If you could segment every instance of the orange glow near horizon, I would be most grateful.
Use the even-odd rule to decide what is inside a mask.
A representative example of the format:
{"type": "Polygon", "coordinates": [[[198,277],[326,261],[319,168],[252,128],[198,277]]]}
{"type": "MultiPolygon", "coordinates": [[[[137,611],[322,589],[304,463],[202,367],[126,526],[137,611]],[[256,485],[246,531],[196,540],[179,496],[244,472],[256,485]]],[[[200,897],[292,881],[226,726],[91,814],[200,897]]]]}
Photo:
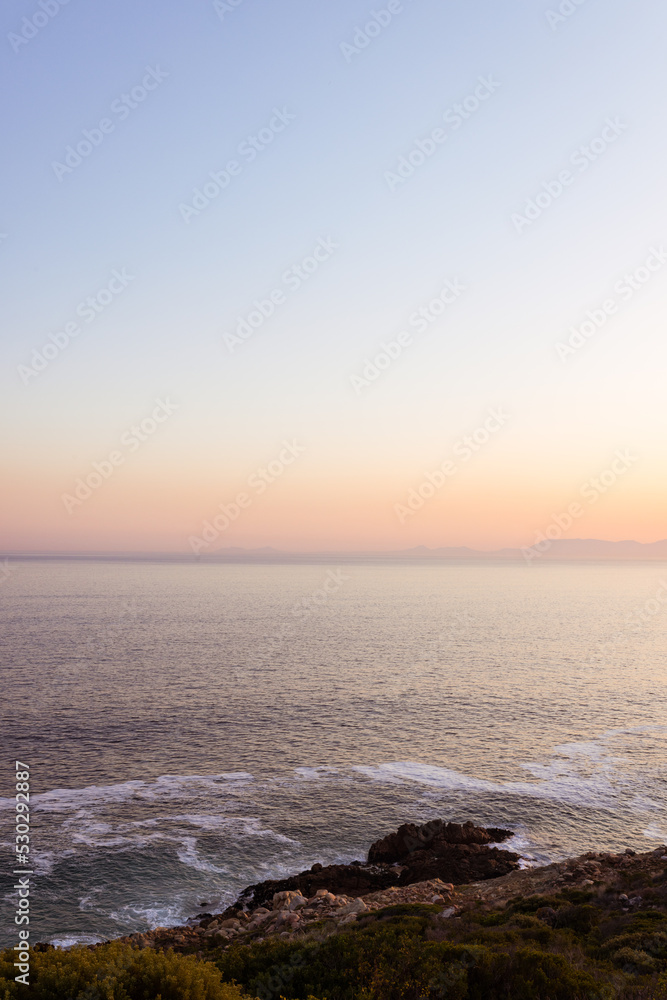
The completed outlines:
{"type": "Polygon", "coordinates": [[[330,481],[289,470],[259,496],[240,478],[209,477],[172,479],[165,471],[137,467],[130,476],[124,469],[97,488],[80,504],[71,504],[69,514],[62,500],[62,476],[52,476],[49,490],[36,474],[21,476],[5,493],[1,503],[3,525],[13,525],[2,534],[2,548],[7,551],[134,551],[189,552],[191,535],[201,537],[205,524],[219,516],[221,503],[233,516],[239,492],[247,495],[246,505],[223,529],[224,515],[218,522],[218,533],[205,552],[235,546],[251,549],[265,546],[296,552],[400,550],[422,545],[432,548],[462,545],[481,550],[527,546],[575,501],[582,510],[562,537],[650,542],[665,538],[664,510],[654,486],[636,473],[591,501],[581,496],[581,486],[567,490],[544,477],[532,480],[524,476],[500,476],[497,469],[470,468],[459,472],[419,506],[418,489],[427,495],[432,492],[423,475],[349,475],[330,481]]]}

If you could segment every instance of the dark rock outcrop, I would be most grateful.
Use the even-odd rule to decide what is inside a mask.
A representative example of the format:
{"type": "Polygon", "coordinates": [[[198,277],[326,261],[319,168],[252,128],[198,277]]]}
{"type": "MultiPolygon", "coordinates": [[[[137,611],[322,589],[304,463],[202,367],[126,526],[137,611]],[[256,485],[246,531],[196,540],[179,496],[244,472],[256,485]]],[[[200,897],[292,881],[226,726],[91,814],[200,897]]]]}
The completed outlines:
{"type": "Polygon", "coordinates": [[[483,881],[505,875],[517,868],[520,856],[511,852],[478,844],[452,844],[446,850],[434,851],[428,850],[416,851],[403,861],[400,875],[396,884],[402,886],[437,878],[455,885],[483,881]]]}
{"type": "Polygon", "coordinates": [[[355,897],[397,886],[405,886],[437,878],[454,885],[487,880],[507,874],[518,867],[519,855],[487,845],[499,842],[512,835],[510,831],[494,828],[480,828],[469,822],[462,825],[436,820],[423,825],[405,824],[397,831],[374,843],[370,849],[367,863],[356,861],[349,864],[325,866],[316,863],[310,870],[279,880],[268,880],[247,887],[234,905],[224,912],[230,916],[242,909],[250,909],[271,904],[274,893],[290,890],[299,890],[307,897],[312,897],[320,889],[355,897]]]}
{"type": "Polygon", "coordinates": [[[398,884],[397,873],[384,865],[366,865],[359,862],[354,862],[348,865],[344,864],[327,866],[315,865],[309,870],[280,880],[267,880],[250,886],[245,889],[232,909],[247,908],[253,909],[258,906],[271,905],[274,893],[290,890],[300,890],[305,897],[311,897],[320,889],[326,889],[337,895],[342,894],[356,897],[398,884]]]}
{"type": "Polygon", "coordinates": [[[441,820],[434,820],[421,825],[404,824],[395,832],[372,844],[368,854],[368,863],[390,863],[401,862],[416,852],[427,850],[439,856],[446,855],[452,845],[486,845],[503,841],[512,835],[511,831],[495,828],[479,828],[469,821],[462,825],[454,823],[446,823],[441,820]]]}

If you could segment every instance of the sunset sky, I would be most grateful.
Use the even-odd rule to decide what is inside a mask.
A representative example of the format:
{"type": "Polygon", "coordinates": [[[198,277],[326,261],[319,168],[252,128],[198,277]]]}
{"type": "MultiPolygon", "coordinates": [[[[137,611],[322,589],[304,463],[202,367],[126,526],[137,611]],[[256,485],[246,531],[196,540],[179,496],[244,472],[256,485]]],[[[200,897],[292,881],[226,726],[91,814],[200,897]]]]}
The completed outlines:
{"type": "Polygon", "coordinates": [[[343,550],[463,545],[486,549],[526,545],[575,500],[584,510],[565,536],[650,541],[667,537],[665,411],[667,268],[664,102],[666,9],[651,0],[562,3],[555,1],[340,0],[336,4],[259,0],[117,3],[11,0],[2,11],[5,158],[0,230],[4,434],[1,548],[5,551],[189,551],[209,520],[228,517],[209,550],[232,546],[343,550]]]}

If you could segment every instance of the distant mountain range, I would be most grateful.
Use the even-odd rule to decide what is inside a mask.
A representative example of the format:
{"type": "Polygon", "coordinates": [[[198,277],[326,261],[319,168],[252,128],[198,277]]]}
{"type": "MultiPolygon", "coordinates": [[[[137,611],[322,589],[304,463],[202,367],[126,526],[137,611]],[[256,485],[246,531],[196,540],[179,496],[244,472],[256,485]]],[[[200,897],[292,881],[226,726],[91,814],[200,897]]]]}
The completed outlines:
{"type": "MultiPolygon", "coordinates": [[[[269,547],[254,550],[237,548],[219,550],[210,554],[201,553],[200,560],[208,562],[304,562],[329,561],[344,562],[361,561],[422,562],[433,561],[456,562],[526,562],[525,550],[511,548],[489,551],[476,550],[466,546],[432,548],[418,546],[410,549],[379,552],[345,552],[295,553],[285,552],[269,547]]],[[[545,551],[540,553],[534,547],[531,551],[535,556],[528,555],[529,560],[571,561],[575,560],[598,561],[626,561],[667,560],[667,539],[651,543],[642,543],[630,540],[616,542],[594,539],[563,539],[553,541],[545,551]]]]}
{"type": "MultiPolygon", "coordinates": [[[[563,539],[552,541],[542,553],[535,546],[530,549],[536,558],[555,560],[667,560],[667,539],[651,543],[642,543],[631,540],[614,542],[596,539],[563,539]]],[[[499,550],[487,551],[474,550],[467,547],[430,549],[421,546],[402,553],[405,558],[411,558],[476,561],[480,560],[507,561],[518,560],[525,561],[525,549],[504,548],[499,550]]]]}
{"type": "Polygon", "coordinates": [[[642,543],[631,540],[614,542],[596,539],[562,539],[552,541],[546,550],[510,548],[490,551],[476,550],[465,546],[432,548],[424,546],[392,551],[344,552],[288,552],[269,547],[253,549],[230,547],[195,556],[188,553],[32,552],[5,552],[0,559],[91,559],[220,563],[301,563],[402,562],[409,563],[432,562],[504,562],[537,563],[544,561],[667,561],[667,539],[649,543],[642,543]]]}

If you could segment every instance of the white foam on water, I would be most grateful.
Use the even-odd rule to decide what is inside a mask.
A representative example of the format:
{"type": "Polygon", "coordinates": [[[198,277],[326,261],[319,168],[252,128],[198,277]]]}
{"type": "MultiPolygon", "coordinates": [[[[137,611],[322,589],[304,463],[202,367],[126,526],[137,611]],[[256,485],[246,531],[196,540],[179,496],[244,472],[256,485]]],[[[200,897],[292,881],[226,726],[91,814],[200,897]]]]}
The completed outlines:
{"type": "Polygon", "coordinates": [[[341,773],[339,768],[323,765],[307,767],[305,766],[294,768],[295,773],[307,780],[315,780],[332,775],[338,775],[341,773]]]}
{"type": "Polygon", "coordinates": [[[77,833],[72,835],[72,842],[78,844],[94,848],[108,848],[139,849],[144,848],[157,841],[168,839],[162,834],[154,834],[150,836],[138,837],[111,836],[103,837],[82,833],[77,833]]]}
{"type": "Polygon", "coordinates": [[[176,853],[178,858],[181,863],[198,871],[216,874],[221,874],[229,876],[233,875],[232,871],[226,867],[216,865],[202,857],[197,850],[197,841],[195,837],[185,837],[181,841],[176,853]]]}
{"type": "Polygon", "coordinates": [[[639,796],[635,796],[629,803],[630,808],[634,811],[645,813],[657,812],[665,815],[666,807],[665,803],[660,803],[647,797],[639,796]]]}
{"type": "MultiPolygon", "coordinates": [[[[31,811],[49,814],[53,820],[45,827],[42,843],[45,848],[39,855],[42,873],[52,871],[56,862],[82,848],[124,851],[149,847],[157,841],[167,840],[182,846],[184,834],[194,827],[204,833],[225,833],[236,842],[254,838],[265,838],[279,843],[292,844],[296,842],[263,826],[257,817],[225,816],[219,811],[234,806],[238,795],[255,786],[253,775],[243,770],[209,775],[162,775],[152,781],[132,780],[110,785],[92,785],[76,789],[58,788],[32,796],[31,811]],[[153,805],[168,806],[174,803],[181,807],[180,811],[155,817],[153,805]],[[215,812],[207,813],[212,803],[217,807],[215,812]],[[128,810],[135,814],[136,818],[127,819],[128,810]],[[153,814],[146,818],[147,807],[153,814]]],[[[201,867],[201,862],[193,858],[187,849],[183,855],[201,867]]],[[[12,808],[15,800],[5,799],[3,805],[12,808]]],[[[9,840],[6,847],[11,850],[14,844],[9,840]]]]}
{"type": "Polygon", "coordinates": [[[124,802],[136,795],[147,784],[142,781],[130,781],[108,786],[99,786],[93,785],[78,789],[55,789],[35,795],[31,798],[31,804],[33,811],[56,812],[70,812],[81,808],[85,805],[108,804],[116,804],[124,802]]]}
{"type": "MultiPolygon", "coordinates": [[[[660,740],[655,732],[667,732],[667,727],[615,729],[597,738],[556,745],[547,759],[521,763],[526,779],[502,781],[466,774],[449,767],[408,760],[346,766],[312,765],[295,768],[291,777],[281,774],[256,782],[248,772],[230,772],[213,775],[163,775],[152,781],[137,780],[77,789],[56,789],[34,797],[34,807],[52,815],[49,827],[55,844],[65,850],[44,850],[34,857],[35,871],[49,873],[59,859],[77,854],[84,848],[124,852],[161,844],[185,866],[209,877],[214,893],[236,897],[240,878],[246,884],[266,878],[288,876],[326,858],[310,846],[270,829],[257,815],[237,815],[243,808],[258,809],[268,793],[278,796],[296,791],[305,794],[317,781],[334,787],[368,782],[406,786],[408,800],[432,810],[436,801],[440,809],[449,792],[464,797],[510,796],[617,812],[621,807],[640,820],[645,837],[658,842],[667,839],[667,814],[659,796],[660,769],[653,768],[636,780],[632,753],[637,745],[659,757],[660,740]],[[252,861],[243,852],[244,843],[259,844],[267,844],[252,861]],[[241,851],[232,868],[224,865],[228,846],[241,851]],[[202,837],[213,847],[202,850],[202,837]],[[215,837],[224,845],[218,851],[215,837]]],[[[199,910],[193,904],[192,890],[183,899],[127,904],[109,915],[99,905],[110,887],[105,885],[100,896],[89,889],[80,901],[80,909],[109,917],[123,926],[152,927],[181,923],[199,910]]],[[[532,842],[529,830],[512,823],[516,835],[498,846],[523,855],[522,867],[545,864],[556,859],[532,842]]],[[[343,844],[335,848],[328,863],[350,861],[343,844]]],[[[86,936],[62,934],[57,940],[77,942],[86,936]]],[[[210,891],[202,890],[201,898],[211,899],[210,891]]],[[[13,808],[14,799],[2,800],[13,808]]]]}
{"type": "Polygon", "coordinates": [[[246,837],[272,838],[278,842],[299,846],[299,842],[263,826],[260,819],[256,817],[236,816],[206,815],[185,814],[184,815],[164,817],[170,821],[186,823],[206,831],[215,832],[222,830],[246,837]]]}
{"type": "MultiPolygon", "coordinates": [[[[106,822],[91,820],[89,820],[86,825],[86,831],[88,835],[92,837],[95,836],[102,837],[112,833],[113,828],[111,824],[106,822]]],[[[81,819],[78,815],[75,819],[80,824],[81,819]]],[[[73,834],[73,839],[77,839],[78,835],[77,833],[73,834]]]]}
{"type": "Polygon", "coordinates": [[[499,786],[491,781],[470,777],[449,769],[438,766],[409,761],[399,761],[373,765],[355,765],[354,770],[370,778],[400,783],[411,781],[453,790],[497,791],[499,786]]]}
{"type": "Polygon", "coordinates": [[[505,841],[490,844],[487,846],[510,851],[522,855],[518,865],[520,869],[529,868],[547,865],[554,861],[552,857],[537,849],[528,832],[524,828],[505,841]]]}
{"type": "Polygon", "coordinates": [[[252,774],[245,772],[225,772],[213,775],[164,775],[155,779],[154,785],[158,790],[169,789],[180,790],[196,785],[206,788],[211,787],[220,787],[221,783],[246,784],[255,780],[252,774]]]}
{"type": "Polygon", "coordinates": [[[76,852],[70,848],[60,852],[50,851],[37,851],[31,855],[31,861],[33,869],[36,875],[47,875],[52,873],[59,859],[73,855],[76,852]]]}
{"type": "MultiPolygon", "coordinates": [[[[110,785],[93,785],[75,789],[61,788],[33,795],[30,802],[34,811],[67,812],[103,805],[111,805],[131,801],[152,801],[183,797],[183,793],[221,791],[238,788],[254,781],[253,776],[246,772],[224,772],[216,775],[162,775],[152,781],[142,780],[133,780],[110,785]]],[[[13,799],[2,798],[0,802],[0,808],[13,808],[15,804],[13,799]]]]}
{"type": "Polygon", "coordinates": [[[355,766],[354,770],[372,780],[388,783],[414,783],[449,792],[484,792],[496,795],[526,796],[534,799],[565,803],[576,806],[616,811],[624,798],[626,807],[631,808],[634,801],[638,813],[661,810],[660,804],[652,803],[646,810],[637,794],[637,779],[623,770],[623,758],[610,754],[605,744],[606,734],[597,741],[583,741],[560,745],[554,748],[555,757],[545,762],[527,762],[519,765],[535,777],[535,781],[494,781],[463,774],[445,767],[410,761],[385,762],[381,764],[355,766]]]}
{"type": "Polygon", "coordinates": [[[83,934],[69,934],[65,933],[64,935],[53,937],[49,939],[48,943],[57,948],[62,949],[68,949],[77,946],[83,946],[103,943],[106,939],[97,935],[83,934]]]}
{"type": "Polygon", "coordinates": [[[619,728],[613,728],[605,732],[604,737],[620,735],[636,735],[642,733],[661,733],[667,735],[667,725],[653,724],[648,724],[640,726],[619,728]]]}
{"type": "Polygon", "coordinates": [[[570,758],[582,757],[602,762],[606,762],[609,757],[608,752],[604,747],[602,741],[577,741],[554,746],[552,751],[570,758]]]}
{"type": "Polygon", "coordinates": [[[93,911],[97,911],[97,907],[95,905],[94,898],[105,891],[105,886],[98,886],[91,889],[88,895],[82,897],[79,901],[79,909],[84,912],[93,911]]]}
{"type": "Polygon", "coordinates": [[[643,835],[649,839],[653,840],[653,839],[661,841],[663,843],[667,843],[667,824],[663,827],[661,827],[656,824],[651,824],[643,831],[643,835]]]}
{"type": "Polygon", "coordinates": [[[157,903],[149,904],[133,903],[127,904],[108,914],[109,919],[128,929],[138,927],[151,929],[181,925],[185,923],[192,908],[186,904],[184,900],[161,904],[157,903]]]}
{"type": "Polygon", "coordinates": [[[113,823],[101,821],[86,815],[85,819],[78,814],[63,824],[63,829],[69,830],[72,843],[97,848],[144,848],[159,841],[181,842],[181,835],[193,827],[205,833],[218,834],[223,832],[235,842],[241,842],[250,838],[270,839],[278,843],[299,846],[299,842],[262,825],[258,817],[234,816],[215,814],[168,814],[148,820],[113,823]]]}

